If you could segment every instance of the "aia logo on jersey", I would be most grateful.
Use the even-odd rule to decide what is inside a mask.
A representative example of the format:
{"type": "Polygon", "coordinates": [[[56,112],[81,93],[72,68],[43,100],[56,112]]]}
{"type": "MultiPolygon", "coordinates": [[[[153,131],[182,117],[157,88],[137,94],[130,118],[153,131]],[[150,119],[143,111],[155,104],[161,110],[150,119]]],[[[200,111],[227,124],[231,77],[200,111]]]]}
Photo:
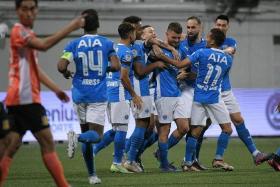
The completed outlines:
{"type": "Polygon", "coordinates": [[[280,112],[275,110],[277,106],[280,102],[280,93],[276,93],[272,95],[271,95],[269,99],[268,100],[266,107],[266,116],[269,123],[273,128],[278,129],[280,130],[280,112]]]}

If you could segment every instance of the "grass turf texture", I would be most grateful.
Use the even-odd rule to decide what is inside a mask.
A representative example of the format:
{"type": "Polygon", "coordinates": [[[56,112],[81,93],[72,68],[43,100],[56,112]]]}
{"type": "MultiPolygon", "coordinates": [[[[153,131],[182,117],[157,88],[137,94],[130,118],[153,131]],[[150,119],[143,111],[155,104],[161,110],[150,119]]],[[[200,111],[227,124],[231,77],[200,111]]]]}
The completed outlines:
{"type": "MultiPolygon", "coordinates": [[[[107,186],[113,187],[116,186],[120,187],[124,186],[159,187],[169,186],[206,187],[212,186],[219,187],[223,186],[227,187],[236,186],[250,186],[254,187],[259,186],[265,187],[280,186],[280,173],[276,172],[265,163],[260,166],[255,166],[251,156],[241,141],[237,138],[232,138],[225,156],[225,161],[233,165],[236,169],[232,172],[227,172],[217,169],[211,169],[207,171],[197,172],[160,173],[158,166],[159,166],[152,153],[155,149],[156,145],[148,149],[144,154],[142,159],[145,167],[145,173],[139,174],[114,174],[109,171],[112,159],[113,146],[112,145],[100,152],[96,158],[97,172],[103,183],[98,185],[98,187],[107,186]]],[[[35,144],[23,145],[15,157],[11,167],[9,176],[4,186],[9,187],[51,187],[55,185],[46,169],[44,167],[40,155],[39,145],[35,144]]],[[[79,147],[73,159],[68,159],[66,153],[66,144],[57,144],[56,148],[65,170],[65,174],[72,187],[84,187],[91,186],[88,182],[85,165],[79,147]]],[[[209,138],[204,140],[201,152],[201,160],[204,165],[210,167],[215,153],[216,145],[216,138],[209,138]]],[[[280,144],[280,138],[259,138],[255,140],[260,150],[267,152],[274,152],[280,144]]],[[[169,151],[169,160],[174,162],[176,166],[180,167],[181,162],[184,155],[185,145],[185,141],[183,140],[176,146],[169,151]]]]}

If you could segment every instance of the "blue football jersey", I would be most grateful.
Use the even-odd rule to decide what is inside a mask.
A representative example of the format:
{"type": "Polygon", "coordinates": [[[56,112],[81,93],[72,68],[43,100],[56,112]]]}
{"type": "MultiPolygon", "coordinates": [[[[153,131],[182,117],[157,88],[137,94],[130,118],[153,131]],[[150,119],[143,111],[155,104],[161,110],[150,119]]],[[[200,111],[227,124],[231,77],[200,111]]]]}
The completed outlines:
{"type": "MultiPolygon", "coordinates": [[[[227,48],[228,47],[233,47],[236,51],[237,46],[236,41],[232,38],[226,38],[224,42],[221,47],[222,50],[227,48]]],[[[229,71],[225,76],[223,81],[222,84],[222,91],[226,91],[231,90],[231,85],[229,75],[229,71]]]]}
{"type": "MultiPolygon", "coordinates": [[[[126,100],[130,100],[131,98],[130,94],[128,92],[123,86],[120,79],[120,71],[116,71],[118,72],[110,72],[107,77],[107,86],[108,102],[118,102],[126,100]]],[[[116,45],[116,52],[119,59],[121,63],[121,67],[129,69],[129,74],[130,80],[132,79],[131,75],[133,76],[133,74],[131,74],[132,68],[133,56],[130,46],[127,46],[123,44],[120,43],[116,45]]]]}
{"type": "MultiPolygon", "coordinates": [[[[177,79],[178,70],[179,69],[172,65],[168,65],[168,68],[164,69],[157,69],[156,72],[156,83],[155,96],[156,98],[165,97],[177,97],[181,95],[181,93],[177,79]]],[[[177,49],[180,56],[180,59],[182,59],[186,58],[186,53],[183,51],[186,50],[179,45],[178,49],[177,49]]],[[[162,49],[163,53],[168,57],[172,59],[174,58],[172,52],[166,49],[162,49]]]]}
{"type": "Polygon", "coordinates": [[[105,37],[97,35],[88,35],[88,34],[72,41],[65,47],[62,58],[66,59],[70,62],[75,64],[76,70],[73,78],[72,85],[72,98],[75,103],[86,103],[103,102],[107,101],[106,88],[106,69],[108,65],[109,56],[116,55],[115,51],[113,47],[114,43],[112,41],[105,37]]]}
{"type": "MultiPolygon", "coordinates": [[[[139,77],[134,72],[133,81],[134,90],[138,96],[149,96],[149,78],[147,75],[139,77]]],[[[137,63],[141,63],[145,68],[147,62],[145,52],[144,45],[143,41],[136,41],[132,46],[131,48],[133,56],[133,64],[137,63]]]]}
{"type": "Polygon", "coordinates": [[[225,76],[229,71],[232,64],[232,57],[219,49],[209,48],[200,49],[192,54],[189,58],[192,64],[197,63],[197,75],[195,88],[194,93],[194,101],[204,104],[213,104],[219,102],[221,84],[225,76]]]}
{"type": "MultiPolygon", "coordinates": [[[[207,48],[206,47],[207,42],[206,41],[203,37],[200,41],[200,42],[192,44],[193,43],[189,43],[191,42],[186,38],[186,39],[182,41],[180,45],[182,45],[183,48],[185,48],[186,55],[190,56],[192,54],[196,51],[203,48],[207,48]]],[[[185,82],[188,86],[195,87],[195,80],[190,80],[186,79],[185,82]]],[[[197,72],[197,68],[196,65],[192,65],[190,69],[189,67],[187,70],[193,72],[197,72]]]]}

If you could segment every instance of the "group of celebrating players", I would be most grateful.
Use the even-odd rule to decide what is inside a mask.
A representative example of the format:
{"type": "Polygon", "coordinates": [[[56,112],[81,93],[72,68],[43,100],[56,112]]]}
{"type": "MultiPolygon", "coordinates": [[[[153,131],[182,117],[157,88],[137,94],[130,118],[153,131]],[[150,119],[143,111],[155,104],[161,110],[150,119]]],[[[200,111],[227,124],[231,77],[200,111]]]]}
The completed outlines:
{"type": "Polygon", "coordinates": [[[1,106],[1,137],[0,187],[7,176],[12,159],[22,141],[23,136],[27,130],[31,130],[41,146],[42,157],[45,164],[58,186],[69,186],[64,176],[62,166],[55,152],[53,140],[47,119],[45,110],[40,103],[40,81],[56,93],[57,97],[65,102],[69,101],[68,96],[39,68],[37,61],[36,50],[47,50],[72,31],[82,27],[84,31],[84,35],[69,42],[65,47],[57,66],[59,72],[67,79],[72,78],[72,98],[81,128],[81,134],[77,135],[73,130],[68,133],[68,157],[73,158],[78,141],[82,143],[82,152],[91,184],[102,183],[95,170],[94,157],[105,147],[114,141],[114,149],[113,160],[110,170],[114,172],[125,173],[139,173],[144,172],[144,167],[141,161],[141,156],[146,149],[158,141],[158,148],[154,154],[160,164],[160,170],[164,172],[178,172],[177,168],[168,161],[168,150],[174,146],[184,137],[186,141],[185,155],[181,165],[183,171],[199,171],[207,169],[199,161],[199,154],[204,134],[213,121],[221,126],[221,133],[218,138],[216,152],[212,164],[213,168],[220,168],[226,171],[231,171],[235,168],[224,161],[223,157],[232,132],[231,123],[233,123],[240,138],[251,154],[256,165],[266,161],[276,170],[280,171],[280,150],[275,154],[266,154],[258,151],[241,115],[239,107],[231,88],[229,74],[236,49],[236,41],[226,36],[229,26],[229,18],[225,15],[220,15],[215,19],[213,28],[207,33],[205,38],[202,37],[202,23],[198,17],[192,16],[186,19],[186,34],[182,34],[183,30],[179,22],[170,22],[165,33],[166,41],[159,40],[154,29],[151,25],[141,25],[141,18],[134,16],[125,17],[118,27],[120,41],[116,44],[106,37],[98,35],[99,22],[98,13],[93,9],[84,10],[80,17],[76,18],[61,30],[51,36],[44,39],[37,38],[32,30],[34,20],[37,13],[37,0],[16,0],[16,8],[20,21],[13,28],[11,34],[11,46],[12,56],[10,66],[10,83],[5,101],[8,111],[8,116],[1,106]],[[130,110],[135,120],[135,128],[130,138],[126,139],[129,122],[130,110]],[[106,111],[113,128],[103,134],[106,111]],[[173,120],[177,127],[170,135],[170,128],[173,120]],[[75,72],[71,72],[67,67],[71,63],[75,65],[75,72]]]}

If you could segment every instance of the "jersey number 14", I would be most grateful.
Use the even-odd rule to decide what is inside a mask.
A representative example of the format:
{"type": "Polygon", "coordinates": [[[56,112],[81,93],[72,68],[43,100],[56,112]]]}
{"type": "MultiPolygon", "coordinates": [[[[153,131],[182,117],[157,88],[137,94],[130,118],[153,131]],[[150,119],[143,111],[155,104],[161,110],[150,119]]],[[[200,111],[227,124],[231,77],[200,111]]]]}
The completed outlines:
{"type": "Polygon", "coordinates": [[[89,70],[93,71],[97,71],[99,76],[102,76],[103,74],[103,54],[101,50],[97,50],[97,64],[94,60],[94,51],[88,51],[87,53],[83,52],[78,52],[78,57],[82,59],[83,73],[84,76],[89,76],[89,70]]]}

